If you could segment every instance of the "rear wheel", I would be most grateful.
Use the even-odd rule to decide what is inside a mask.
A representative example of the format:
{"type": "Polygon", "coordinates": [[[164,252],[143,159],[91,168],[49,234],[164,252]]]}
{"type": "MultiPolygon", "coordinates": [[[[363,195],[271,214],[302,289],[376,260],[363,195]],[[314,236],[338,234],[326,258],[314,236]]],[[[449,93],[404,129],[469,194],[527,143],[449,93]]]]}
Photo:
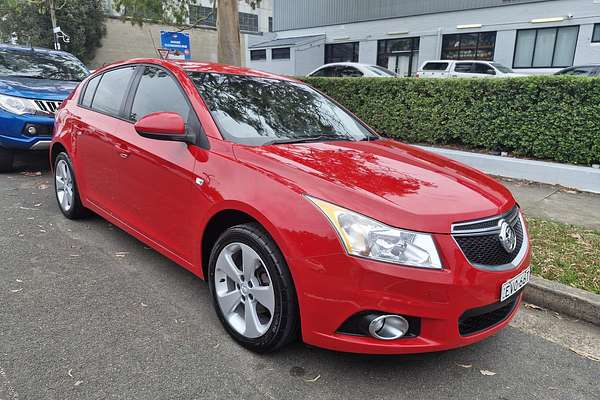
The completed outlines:
{"type": "Polygon", "coordinates": [[[228,333],[244,347],[257,352],[266,352],[275,350],[290,342],[296,337],[298,321],[298,311],[296,295],[292,280],[283,256],[276,244],[259,224],[251,223],[230,228],[218,239],[211,253],[208,278],[216,312],[228,333]]]}
{"type": "Polygon", "coordinates": [[[62,213],[69,219],[77,219],[86,215],[87,211],[83,206],[81,202],[75,177],[72,166],[71,160],[65,152],[61,152],[56,158],[54,166],[54,172],[55,192],[58,205],[62,213]]]}
{"type": "Polygon", "coordinates": [[[14,152],[11,150],[0,147],[0,172],[9,172],[13,171],[14,156],[14,152]]]}

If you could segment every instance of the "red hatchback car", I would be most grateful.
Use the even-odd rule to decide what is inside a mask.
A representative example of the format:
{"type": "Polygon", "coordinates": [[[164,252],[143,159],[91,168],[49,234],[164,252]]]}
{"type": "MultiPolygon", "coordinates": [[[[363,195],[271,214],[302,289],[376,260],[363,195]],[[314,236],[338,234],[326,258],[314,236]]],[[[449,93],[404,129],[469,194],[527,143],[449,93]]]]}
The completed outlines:
{"type": "Polygon", "coordinates": [[[77,218],[92,210],[208,282],[216,311],[227,332],[242,345],[257,352],[276,350],[300,335],[304,343],[346,352],[394,354],[443,350],[477,342],[505,327],[519,308],[522,287],[529,281],[530,246],[523,216],[511,193],[495,180],[471,168],[411,146],[382,138],[335,102],[301,82],[259,71],[215,64],[136,59],[99,69],[79,86],[57,112],[51,154],[58,205],[67,218],[77,218]]]}

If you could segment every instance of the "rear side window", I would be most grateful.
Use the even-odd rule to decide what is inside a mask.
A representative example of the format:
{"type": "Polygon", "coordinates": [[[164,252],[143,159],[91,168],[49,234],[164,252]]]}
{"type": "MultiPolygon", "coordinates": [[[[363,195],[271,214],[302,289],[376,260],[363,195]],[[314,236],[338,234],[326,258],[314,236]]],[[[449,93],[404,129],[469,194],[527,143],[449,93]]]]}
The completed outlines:
{"type": "Polygon", "coordinates": [[[496,70],[495,72],[494,68],[487,64],[481,63],[474,63],[472,67],[472,72],[474,73],[492,75],[496,75],[496,70]]]}
{"type": "Polygon", "coordinates": [[[455,68],[455,72],[458,73],[471,73],[472,71],[472,63],[456,63],[455,68]]]}
{"type": "Polygon", "coordinates": [[[173,112],[178,113],[187,122],[191,111],[191,110],[186,98],[173,78],[165,71],[159,68],[153,67],[146,67],[139,83],[133,102],[130,119],[136,121],[151,113],[158,112],[173,112]]]}
{"type": "Polygon", "coordinates": [[[342,66],[338,68],[338,76],[345,77],[362,77],[363,73],[357,69],[353,67],[349,66],[342,66]]]}
{"type": "Polygon", "coordinates": [[[97,76],[90,80],[87,84],[84,92],[81,98],[80,104],[85,107],[91,107],[92,100],[96,91],[98,84],[100,80],[101,76],[97,76]]]}
{"type": "Polygon", "coordinates": [[[100,112],[112,115],[119,115],[124,100],[131,80],[136,68],[132,66],[109,71],[103,74],[92,100],[92,108],[100,112]]]}
{"type": "Polygon", "coordinates": [[[448,63],[440,62],[429,62],[424,65],[423,68],[424,71],[445,71],[448,67],[448,63]]]}

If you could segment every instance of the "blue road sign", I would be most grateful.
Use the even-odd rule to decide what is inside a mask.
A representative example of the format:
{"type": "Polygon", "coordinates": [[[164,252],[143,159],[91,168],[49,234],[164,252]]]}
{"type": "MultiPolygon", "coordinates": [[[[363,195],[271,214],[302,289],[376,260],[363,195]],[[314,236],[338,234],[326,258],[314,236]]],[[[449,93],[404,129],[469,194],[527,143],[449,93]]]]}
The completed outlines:
{"type": "Polygon", "coordinates": [[[183,32],[178,32],[160,31],[161,46],[162,48],[170,50],[168,58],[171,59],[176,59],[187,60],[191,59],[191,54],[190,37],[189,33],[183,32]]]}

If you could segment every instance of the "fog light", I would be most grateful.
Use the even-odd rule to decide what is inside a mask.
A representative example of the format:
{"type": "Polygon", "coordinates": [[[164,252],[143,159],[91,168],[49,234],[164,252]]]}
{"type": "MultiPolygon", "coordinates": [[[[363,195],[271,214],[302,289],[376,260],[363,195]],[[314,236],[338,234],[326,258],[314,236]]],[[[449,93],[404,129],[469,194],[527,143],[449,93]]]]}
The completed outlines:
{"type": "Polygon", "coordinates": [[[27,133],[32,136],[37,134],[37,130],[35,126],[30,125],[30,126],[27,127],[27,133]]]}
{"type": "Polygon", "coordinates": [[[409,323],[404,317],[397,315],[382,315],[370,321],[369,328],[369,333],[372,337],[383,340],[394,340],[402,337],[409,331],[409,323]]]}

